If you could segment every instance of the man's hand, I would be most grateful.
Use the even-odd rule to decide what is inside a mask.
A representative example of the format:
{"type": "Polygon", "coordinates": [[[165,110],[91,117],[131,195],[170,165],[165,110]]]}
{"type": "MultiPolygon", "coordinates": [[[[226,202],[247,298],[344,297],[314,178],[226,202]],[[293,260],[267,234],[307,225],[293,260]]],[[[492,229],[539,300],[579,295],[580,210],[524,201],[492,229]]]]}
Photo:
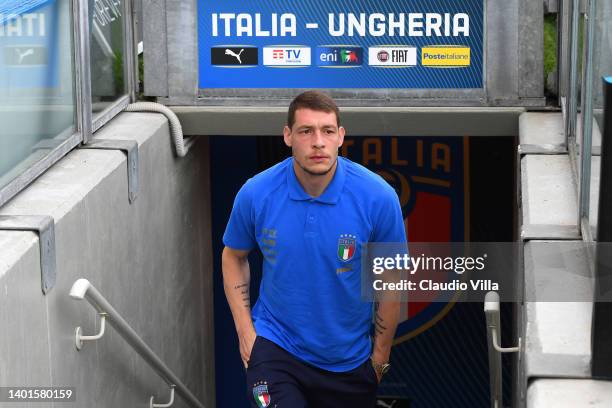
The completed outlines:
{"type": "Polygon", "coordinates": [[[378,382],[380,382],[382,377],[381,369],[377,368],[389,362],[390,354],[394,336],[399,319],[400,309],[400,302],[386,301],[377,304],[375,309],[375,337],[371,357],[372,363],[377,375],[378,382]]]}
{"type": "Polygon", "coordinates": [[[247,368],[250,358],[253,346],[257,335],[253,327],[251,327],[243,332],[239,333],[239,344],[241,357],[245,368],[247,368]]]}
{"type": "Polygon", "coordinates": [[[379,384],[380,384],[382,378],[382,374],[379,371],[374,364],[374,361],[370,360],[370,364],[371,364],[374,371],[376,375],[378,385],[379,384]]]}
{"type": "Polygon", "coordinates": [[[380,357],[375,355],[376,353],[375,351],[370,358],[370,363],[376,374],[376,380],[377,380],[379,384],[382,379],[382,373],[379,367],[382,367],[382,365],[389,362],[389,354],[385,357],[380,357]]]}

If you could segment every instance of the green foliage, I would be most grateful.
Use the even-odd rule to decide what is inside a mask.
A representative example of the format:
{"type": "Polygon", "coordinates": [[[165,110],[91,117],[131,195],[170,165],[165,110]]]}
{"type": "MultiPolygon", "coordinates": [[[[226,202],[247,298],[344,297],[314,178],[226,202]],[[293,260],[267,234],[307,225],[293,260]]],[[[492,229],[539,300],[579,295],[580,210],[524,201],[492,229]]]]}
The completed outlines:
{"type": "Polygon", "coordinates": [[[557,14],[547,14],[544,18],[544,70],[545,80],[552,71],[556,70],[557,64],[557,14]]]}
{"type": "Polygon", "coordinates": [[[113,73],[115,81],[115,95],[122,95],[125,93],[123,63],[123,56],[121,52],[116,52],[116,57],[113,61],[113,73]]]}
{"type": "MultiPolygon", "coordinates": [[[[124,82],[123,59],[123,54],[118,52],[113,62],[113,69],[116,91],[116,95],[120,95],[125,93],[124,82]]],[[[144,96],[144,62],[143,53],[138,56],[138,83],[136,91],[137,100],[155,101],[155,97],[148,97],[144,96]]]]}
{"type": "Polygon", "coordinates": [[[148,101],[155,102],[156,98],[152,96],[145,96],[144,93],[144,54],[140,54],[138,57],[138,62],[139,82],[136,96],[138,101],[148,101]]]}

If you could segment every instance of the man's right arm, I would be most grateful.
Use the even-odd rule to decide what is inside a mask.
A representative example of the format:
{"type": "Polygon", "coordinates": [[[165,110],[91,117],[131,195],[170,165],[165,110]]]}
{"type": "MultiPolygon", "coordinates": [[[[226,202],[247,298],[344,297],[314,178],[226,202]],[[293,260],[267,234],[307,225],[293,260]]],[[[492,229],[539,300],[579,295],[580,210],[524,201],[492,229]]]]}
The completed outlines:
{"type": "Polygon", "coordinates": [[[224,290],[234,321],[239,340],[241,357],[246,368],[252,349],[256,337],[256,333],[253,324],[251,314],[249,286],[250,282],[250,272],[248,260],[248,250],[239,250],[230,248],[226,246],[223,251],[222,256],[222,267],[224,290]]]}

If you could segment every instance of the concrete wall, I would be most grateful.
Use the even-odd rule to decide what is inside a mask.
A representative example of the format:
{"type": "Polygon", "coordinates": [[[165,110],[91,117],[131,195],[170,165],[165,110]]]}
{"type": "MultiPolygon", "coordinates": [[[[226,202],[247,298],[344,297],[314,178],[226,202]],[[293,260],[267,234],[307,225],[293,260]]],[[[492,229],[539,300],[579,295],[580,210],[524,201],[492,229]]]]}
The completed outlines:
{"type": "Polygon", "coordinates": [[[592,346],[593,290],[594,286],[592,248],[584,234],[585,228],[578,224],[578,189],[574,159],[568,151],[561,113],[547,112],[526,112],[519,117],[520,160],[521,236],[523,243],[523,275],[525,300],[521,306],[521,328],[522,347],[519,362],[519,379],[515,406],[529,408],[610,406],[612,399],[612,381],[597,381],[592,378],[591,367],[593,359],[592,346]],[[562,296],[559,288],[571,288],[570,296],[562,296]],[[546,296],[546,292],[559,294],[557,299],[546,296]]]}
{"type": "MultiPolygon", "coordinates": [[[[151,394],[161,403],[167,402],[169,392],[166,385],[133,349],[108,324],[105,336],[98,341],[86,343],[81,351],[76,351],[74,339],[75,326],[82,326],[85,334],[95,334],[100,326],[94,310],[86,301],[72,300],[68,294],[73,281],[82,277],[90,280],[143,339],[207,407],[214,407],[214,371],[209,179],[208,140],[202,136],[184,159],[175,158],[166,119],[162,115],[145,113],[122,113],[95,134],[96,138],[137,140],[139,144],[139,196],[133,204],[128,203],[126,158],[123,152],[104,150],[74,150],[1,209],[0,214],[43,214],[53,216],[56,224],[57,284],[45,297],[41,291],[38,237],[32,232],[0,231],[0,386],[76,386],[77,403],[54,403],[53,407],[147,407],[151,394]]],[[[174,407],[187,406],[178,395],[174,407]]],[[[41,407],[52,404],[34,404],[41,407]]]]}

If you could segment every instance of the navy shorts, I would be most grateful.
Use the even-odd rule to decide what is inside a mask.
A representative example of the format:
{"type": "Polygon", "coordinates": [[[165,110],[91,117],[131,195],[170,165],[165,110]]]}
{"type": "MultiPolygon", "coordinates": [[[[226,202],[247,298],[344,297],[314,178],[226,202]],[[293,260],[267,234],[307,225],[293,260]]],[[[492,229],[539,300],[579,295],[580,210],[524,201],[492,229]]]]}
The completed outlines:
{"type": "Polygon", "coordinates": [[[253,346],[246,374],[248,399],[252,408],[307,408],[340,408],[344,407],[357,408],[374,408],[376,403],[376,393],[378,385],[376,374],[369,359],[354,369],[344,372],[332,372],[318,368],[303,362],[271,341],[258,335],[253,346]]]}

